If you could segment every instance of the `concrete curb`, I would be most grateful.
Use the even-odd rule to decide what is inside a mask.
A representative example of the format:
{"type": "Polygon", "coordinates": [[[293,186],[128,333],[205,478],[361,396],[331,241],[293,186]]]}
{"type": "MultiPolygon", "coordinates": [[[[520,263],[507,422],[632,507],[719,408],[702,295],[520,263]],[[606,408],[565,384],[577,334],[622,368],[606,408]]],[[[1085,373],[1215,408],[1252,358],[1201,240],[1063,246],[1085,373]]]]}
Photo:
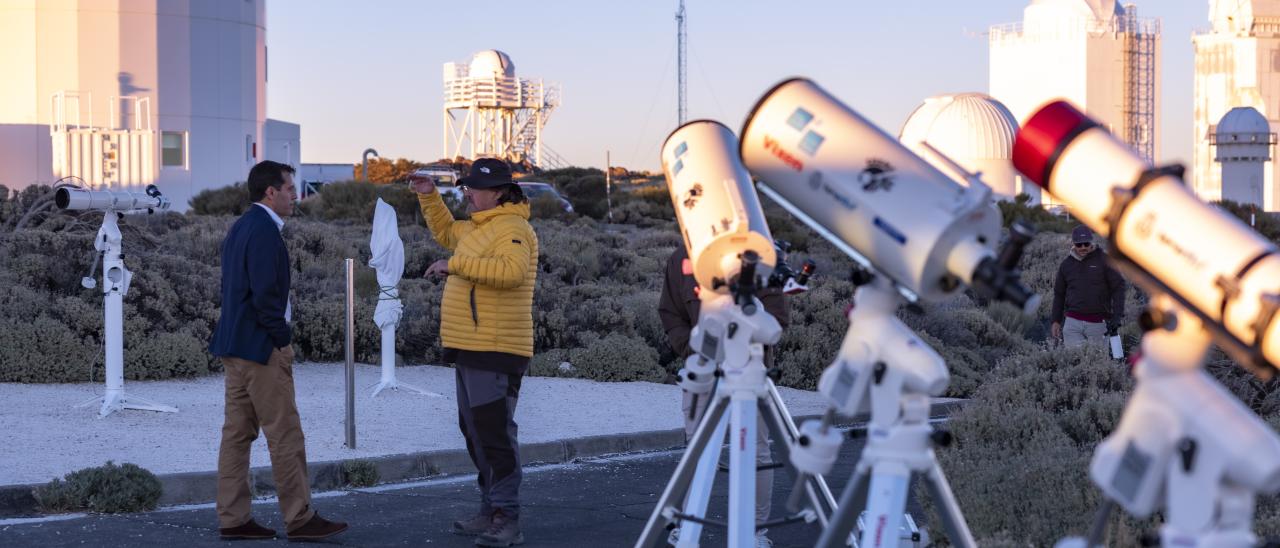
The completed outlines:
{"type": "MultiPolygon", "coordinates": [[[[685,442],[683,429],[602,435],[521,445],[521,456],[524,465],[566,463],[579,459],[621,454],[668,450],[683,447],[685,442]]],[[[395,483],[444,476],[474,473],[474,468],[465,449],[449,449],[360,459],[373,463],[378,472],[381,483],[395,483]]],[[[208,503],[215,500],[217,471],[157,474],[163,486],[163,493],[159,501],[160,506],[208,503]]],[[[0,517],[23,517],[41,515],[32,491],[43,484],[0,485],[0,517]]],[[[342,468],[344,461],[327,461],[307,464],[312,492],[339,490],[346,487],[342,468]]],[[[272,496],[275,492],[270,467],[251,468],[251,483],[255,496],[272,496]]],[[[967,400],[951,399],[937,399],[931,406],[931,417],[945,417],[964,405],[967,400]]],[[[793,417],[797,424],[809,419],[818,419],[818,415],[793,417]]],[[[846,424],[863,423],[868,418],[864,415],[855,418],[846,424]]]]}

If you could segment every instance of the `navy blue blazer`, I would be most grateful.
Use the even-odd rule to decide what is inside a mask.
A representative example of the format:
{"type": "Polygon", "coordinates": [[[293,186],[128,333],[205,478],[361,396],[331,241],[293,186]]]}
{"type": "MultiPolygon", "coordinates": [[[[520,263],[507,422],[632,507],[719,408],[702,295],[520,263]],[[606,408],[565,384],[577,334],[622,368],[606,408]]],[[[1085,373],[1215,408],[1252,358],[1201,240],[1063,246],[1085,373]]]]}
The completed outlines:
{"type": "Polygon", "coordinates": [[[282,348],[291,344],[291,328],[284,318],[290,286],[289,256],[279,229],[267,211],[257,205],[252,205],[231,227],[223,243],[221,287],[222,303],[220,318],[214,331],[209,350],[217,357],[234,357],[262,364],[266,364],[274,348],[282,348]]]}

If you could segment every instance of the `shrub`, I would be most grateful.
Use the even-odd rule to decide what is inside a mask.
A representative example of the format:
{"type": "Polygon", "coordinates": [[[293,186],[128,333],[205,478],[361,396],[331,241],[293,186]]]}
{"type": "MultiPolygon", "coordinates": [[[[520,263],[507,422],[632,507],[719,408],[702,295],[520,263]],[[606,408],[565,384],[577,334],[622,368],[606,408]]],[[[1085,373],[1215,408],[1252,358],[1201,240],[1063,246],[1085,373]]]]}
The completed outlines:
{"type": "Polygon", "coordinates": [[[354,487],[369,487],[377,484],[380,479],[379,473],[376,467],[372,461],[360,459],[344,460],[342,466],[342,470],[345,484],[354,487]]]}
{"type": "Polygon", "coordinates": [[[569,353],[569,361],[582,377],[608,382],[625,381],[640,381],[661,382],[665,376],[665,371],[660,367],[656,350],[643,339],[618,333],[611,333],[602,338],[589,337],[583,347],[572,349],[569,353]]]}
{"type": "Polygon", "coordinates": [[[36,489],[33,494],[42,510],[46,512],[62,512],[84,509],[100,513],[127,513],[154,509],[162,493],[162,485],[154,474],[134,464],[116,465],[109,461],[103,466],[84,469],[67,474],[64,481],[56,479],[36,489]]]}
{"type": "MultiPolygon", "coordinates": [[[[940,464],[950,477],[957,499],[963,502],[966,516],[976,538],[1006,536],[1019,544],[1044,545],[1070,531],[1083,532],[1101,496],[1088,479],[1088,464],[1094,447],[1116,424],[1132,384],[1126,368],[1113,363],[1102,349],[1088,346],[1071,349],[1038,349],[1012,354],[1001,360],[965,407],[953,414],[948,424],[956,439],[952,448],[939,451],[940,464]]],[[[942,539],[939,529],[930,535],[942,539]]]]}
{"type": "Polygon", "coordinates": [[[1029,205],[1030,197],[1026,194],[1019,194],[1013,201],[1003,200],[998,203],[1003,219],[1003,225],[1006,229],[1016,220],[1023,220],[1029,222],[1040,232],[1069,233],[1079,222],[1070,216],[1059,216],[1049,212],[1039,205],[1029,205]]]}
{"type": "Polygon", "coordinates": [[[242,181],[229,186],[202,190],[189,200],[190,212],[197,215],[241,215],[251,205],[248,187],[242,181]]]}
{"type": "Polygon", "coordinates": [[[302,201],[302,212],[309,217],[325,221],[347,221],[367,224],[372,222],[377,199],[381,198],[396,210],[398,220],[401,224],[420,223],[421,215],[416,194],[406,185],[402,183],[377,184],[358,180],[326,184],[319,193],[302,201]]]}

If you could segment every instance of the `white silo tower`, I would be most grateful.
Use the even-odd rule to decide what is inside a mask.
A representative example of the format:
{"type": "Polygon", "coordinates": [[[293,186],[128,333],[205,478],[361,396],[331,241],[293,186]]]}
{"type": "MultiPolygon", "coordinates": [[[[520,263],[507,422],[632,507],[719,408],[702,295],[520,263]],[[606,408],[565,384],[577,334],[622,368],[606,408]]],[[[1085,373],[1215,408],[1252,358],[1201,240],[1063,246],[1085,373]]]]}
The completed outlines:
{"type": "Polygon", "coordinates": [[[1265,168],[1271,158],[1271,148],[1276,142],[1276,136],[1265,117],[1252,107],[1236,107],[1227,112],[1218,123],[1210,139],[1211,145],[1216,147],[1215,161],[1221,165],[1222,199],[1262,207],[1265,193],[1265,168]]]}
{"type": "Polygon", "coordinates": [[[1159,157],[1159,68],[1160,20],[1139,18],[1134,4],[1121,5],[1113,0],[1033,0],[1025,8],[1023,22],[994,26],[989,29],[990,94],[1005,104],[1020,122],[1049,100],[1064,98],[1083,109],[1150,161],[1159,157]]]}
{"type": "Polygon", "coordinates": [[[507,54],[497,50],[487,50],[475,54],[469,63],[445,63],[443,68],[444,90],[444,134],[443,153],[445,158],[466,157],[472,159],[483,157],[499,157],[513,163],[530,162],[540,167],[546,167],[550,153],[542,143],[542,131],[551,113],[560,103],[560,89],[558,85],[517,77],[513,62],[507,54]]]}
{"type": "MultiPolygon", "coordinates": [[[[1280,0],[1209,0],[1211,30],[1193,35],[1192,40],[1195,51],[1193,185],[1197,194],[1208,201],[1226,197],[1223,178],[1227,171],[1217,169],[1212,139],[1217,133],[1215,125],[1234,107],[1251,106],[1274,126],[1280,123],[1280,57],[1280,0]]],[[[1276,191],[1280,185],[1280,176],[1269,161],[1264,168],[1262,206],[1265,211],[1280,211],[1280,198],[1276,191]]]]}
{"type": "Polygon", "coordinates": [[[266,55],[265,0],[217,1],[190,0],[64,1],[0,0],[0,121],[0,183],[16,189],[75,175],[91,185],[133,186],[155,183],[178,209],[186,209],[188,199],[201,190],[244,181],[252,164],[267,158],[297,165],[300,154],[296,125],[266,120],[266,55]]]}
{"type": "Polygon", "coordinates": [[[926,159],[932,158],[921,143],[927,143],[970,172],[980,172],[984,182],[991,186],[996,199],[1011,200],[1022,191],[1032,195],[1032,203],[1039,203],[1038,187],[1032,184],[1020,189],[1020,180],[1011,162],[1011,151],[1018,127],[1017,120],[1005,106],[990,96],[980,93],[941,94],[928,98],[910,115],[900,131],[899,140],[906,146],[926,159]]]}

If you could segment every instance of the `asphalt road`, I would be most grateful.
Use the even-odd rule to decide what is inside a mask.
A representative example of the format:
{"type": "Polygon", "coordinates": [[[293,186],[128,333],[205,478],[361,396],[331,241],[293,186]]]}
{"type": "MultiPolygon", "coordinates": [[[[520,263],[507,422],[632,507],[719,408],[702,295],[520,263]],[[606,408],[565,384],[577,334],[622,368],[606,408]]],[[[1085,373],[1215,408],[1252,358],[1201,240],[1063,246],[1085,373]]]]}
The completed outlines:
{"type": "MultiPolygon", "coordinates": [[[[527,546],[607,547],[633,545],[681,455],[675,451],[586,460],[571,464],[527,468],[521,493],[524,500],[521,521],[527,546]]],[[[312,504],[324,518],[349,521],[352,529],[324,544],[347,546],[426,546],[457,547],[472,546],[472,539],[450,534],[451,521],[475,511],[476,490],[471,477],[455,477],[416,483],[381,486],[369,489],[317,494],[312,504]]],[[[223,547],[229,545],[217,538],[216,517],[211,504],[137,514],[76,516],[69,519],[23,523],[0,520],[0,546],[99,546],[128,547],[138,546],[223,547]]],[[[778,547],[813,546],[820,533],[816,524],[798,524],[771,529],[770,536],[778,547]]],[[[848,477],[861,445],[846,441],[835,471],[828,479],[837,496],[848,477]]],[[[270,500],[254,502],[256,520],[283,533],[277,505],[270,500]]],[[[792,485],[789,473],[775,472],[774,517],[782,515],[792,485]]],[[[722,518],[727,506],[727,474],[721,474],[711,499],[711,514],[722,518]]],[[[724,546],[725,532],[709,527],[703,537],[705,546],[724,546]]],[[[241,541],[232,545],[241,547],[278,545],[285,540],[241,541]]]]}

